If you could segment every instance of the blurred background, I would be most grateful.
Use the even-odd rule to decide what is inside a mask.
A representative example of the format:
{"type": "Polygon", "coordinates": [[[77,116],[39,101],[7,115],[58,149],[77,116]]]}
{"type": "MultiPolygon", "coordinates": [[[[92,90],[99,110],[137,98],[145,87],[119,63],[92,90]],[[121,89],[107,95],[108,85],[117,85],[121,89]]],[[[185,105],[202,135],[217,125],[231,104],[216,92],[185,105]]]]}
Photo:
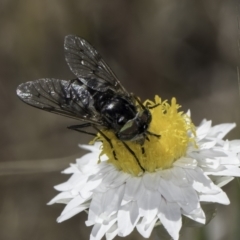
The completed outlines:
{"type": "MultiPolygon", "coordinates": [[[[237,0],[154,0],[150,1],[136,0],[77,0],[54,0],[50,1],[42,0],[0,0],[0,114],[1,118],[0,131],[0,193],[0,240],[8,240],[89,239],[90,228],[85,226],[86,214],[82,213],[58,225],[55,220],[63,209],[63,205],[46,206],[47,202],[58,193],[52,187],[66,180],[70,177],[59,173],[84,152],[77,145],[89,143],[90,138],[65,128],[77,122],[32,108],[22,103],[16,96],[16,88],[20,83],[46,77],[65,79],[75,78],[64,61],[63,46],[64,36],[68,34],[78,35],[88,40],[101,54],[127,89],[144,99],[153,98],[156,93],[164,99],[171,99],[174,95],[185,110],[190,109],[194,123],[198,125],[203,118],[212,119],[214,124],[225,122],[235,122],[239,125],[227,138],[240,138],[240,104],[239,89],[236,66],[239,65],[237,44],[239,39],[238,20],[239,15],[237,0]]],[[[224,188],[231,201],[231,206],[219,206],[217,216],[204,228],[185,228],[182,233],[181,240],[236,240],[240,238],[240,188],[238,182],[234,180],[224,188]]],[[[141,239],[138,233],[134,233],[125,239],[141,239]]]]}

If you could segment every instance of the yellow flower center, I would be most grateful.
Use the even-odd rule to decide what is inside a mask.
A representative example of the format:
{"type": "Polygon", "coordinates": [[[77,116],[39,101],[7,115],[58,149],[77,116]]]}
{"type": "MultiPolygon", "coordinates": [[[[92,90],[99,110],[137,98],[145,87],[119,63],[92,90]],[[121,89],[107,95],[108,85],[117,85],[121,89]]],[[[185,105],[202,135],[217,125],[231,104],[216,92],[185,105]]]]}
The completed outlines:
{"type": "Polygon", "coordinates": [[[112,148],[107,140],[99,133],[96,139],[102,141],[102,151],[100,156],[105,154],[109,157],[108,162],[116,166],[118,169],[136,176],[141,175],[143,171],[154,172],[159,169],[164,169],[171,168],[174,161],[185,155],[189,143],[194,141],[190,136],[190,133],[195,134],[195,128],[191,121],[190,117],[182,112],[177,112],[180,107],[176,102],[176,98],[172,98],[170,105],[167,101],[161,101],[160,96],[155,96],[155,102],[148,100],[143,104],[148,107],[152,115],[152,119],[148,131],[160,136],[159,138],[155,136],[147,134],[147,138],[142,146],[138,143],[133,141],[127,141],[125,142],[135,155],[135,157],[117,137],[111,130],[103,130],[103,133],[111,140],[112,148]]]}

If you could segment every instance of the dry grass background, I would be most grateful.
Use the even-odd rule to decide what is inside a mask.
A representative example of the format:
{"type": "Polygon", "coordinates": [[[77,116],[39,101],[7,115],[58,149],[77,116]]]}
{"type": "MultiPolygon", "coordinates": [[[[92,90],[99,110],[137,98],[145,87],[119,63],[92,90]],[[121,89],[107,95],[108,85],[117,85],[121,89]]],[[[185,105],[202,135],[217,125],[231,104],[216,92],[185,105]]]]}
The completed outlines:
{"type": "MultiPolygon", "coordinates": [[[[191,109],[193,120],[197,125],[203,118],[212,119],[214,124],[225,122],[235,122],[240,124],[240,101],[236,67],[239,63],[237,45],[238,36],[237,15],[237,0],[154,0],[150,1],[118,0],[112,1],[83,0],[53,1],[39,0],[0,0],[0,113],[1,117],[0,136],[0,240],[43,240],[88,239],[91,228],[85,227],[86,214],[82,213],[63,223],[57,224],[55,220],[62,210],[63,205],[46,206],[46,204],[56,193],[53,186],[66,180],[68,176],[61,175],[59,171],[67,167],[69,163],[75,161],[76,157],[84,153],[77,147],[78,143],[86,143],[90,140],[85,136],[66,129],[66,126],[77,123],[70,120],[28,107],[18,100],[15,93],[16,86],[23,82],[45,77],[51,77],[63,79],[70,79],[74,77],[64,61],[63,48],[64,35],[74,34],[85,38],[94,45],[113,69],[125,87],[143,99],[152,98],[156,93],[169,100],[174,95],[185,110],[191,109]]],[[[231,205],[219,207],[218,215],[207,227],[200,229],[184,229],[181,239],[188,240],[238,240],[240,236],[239,224],[240,218],[240,188],[236,180],[224,188],[231,200],[231,205]]],[[[239,138],[239,126],[227,137],[239,138]]],[[[126,239],[141,239],[138,234],[134,233],[126,239]]]]}

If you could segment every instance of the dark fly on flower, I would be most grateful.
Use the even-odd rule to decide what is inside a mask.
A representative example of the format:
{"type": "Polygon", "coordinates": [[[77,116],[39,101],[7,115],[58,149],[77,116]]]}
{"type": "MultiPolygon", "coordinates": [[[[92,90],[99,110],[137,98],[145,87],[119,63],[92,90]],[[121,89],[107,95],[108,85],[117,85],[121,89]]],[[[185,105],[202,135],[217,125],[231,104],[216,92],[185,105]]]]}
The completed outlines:
{"type": "Polygon", "coordinates": [[[108,65],[104,61],[98,52],[85,40],[76,36],[69,35],[65,37],[64,47],[65,53],[65,58],[71,70],[77,78],[73,80],[64,80],[44,78],[24,83],[18,86],[17,90],[17,94],[22,101],[30,105],[43,110],[85,122],[82,124],[69,127],[71,129],[81,132],[96,135],[82,129],[91,126],[99,132],[109,143],[112,147],[111,140],[100,130],[105,129],[113,131],[118,139],[121,140],[126,147],[134,156],[139,163],[133,151],[128,146],[124,141],[135,141],[142,145],[149,134],[158,137],[160,136],[147,131],[151,120],[151,114],[148,108],[143,105],[134,95],[127,92],[116,77],[108,65]]]}

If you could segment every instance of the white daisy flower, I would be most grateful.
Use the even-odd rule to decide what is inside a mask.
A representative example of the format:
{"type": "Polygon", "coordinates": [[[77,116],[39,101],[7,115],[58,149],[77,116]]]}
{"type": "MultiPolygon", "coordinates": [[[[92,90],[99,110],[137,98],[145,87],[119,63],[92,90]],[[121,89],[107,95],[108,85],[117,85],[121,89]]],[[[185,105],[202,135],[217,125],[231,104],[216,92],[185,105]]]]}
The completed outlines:
{"type": "Polygon", "coordinates": [[[68,181],[55,187],[60,193],[48,203],[64,203],[66,206],[57,221],[61,222],[68,219],[84,210],[88,212],[87,226],[93,226],[90,239],[99,240],[105,235],[108,240],[112,239],[117,235],[123,237],[128,235],[136,228],[143,237],[148,238],[156,224],[162,224],[169,234],[175,240],[179,239],[179,232],[182,226],[182,219],[183,215],[197,222],[204,224],[206,220],[205,214],[201,207],[200,202],[207,202],[225,204],[230,204],[228,197],[220,188],[236,177],[240,176],[240,140],[227,141],[223,139],[228,132],[235,127],[235,124],[223,124],[212,126],[211,121],[203,120],[200,126],[196,127],[192,124],[190,116],[178,111],[179,106],[173,97],[170,105],[165,101],[161,101],[160,97],[155,97],[155,102],[148,101],[144,104],[152,105],[159,104],[159,106],[151,109],[152,119],[149,131],[161,135],[161,137],[151,136],[145,142],[143,147],[133,142],[126,142],[136,155],[137,160],[115,136],[111,131],[103,131],[112,140],[113,150],[107,141],[99,135],[92,145],[84,145],[80,147],[91,151],[69,166],[63,173],[72,175],[68,181]],[[112,154],[114,150],[117,160],[112,154]]]}

